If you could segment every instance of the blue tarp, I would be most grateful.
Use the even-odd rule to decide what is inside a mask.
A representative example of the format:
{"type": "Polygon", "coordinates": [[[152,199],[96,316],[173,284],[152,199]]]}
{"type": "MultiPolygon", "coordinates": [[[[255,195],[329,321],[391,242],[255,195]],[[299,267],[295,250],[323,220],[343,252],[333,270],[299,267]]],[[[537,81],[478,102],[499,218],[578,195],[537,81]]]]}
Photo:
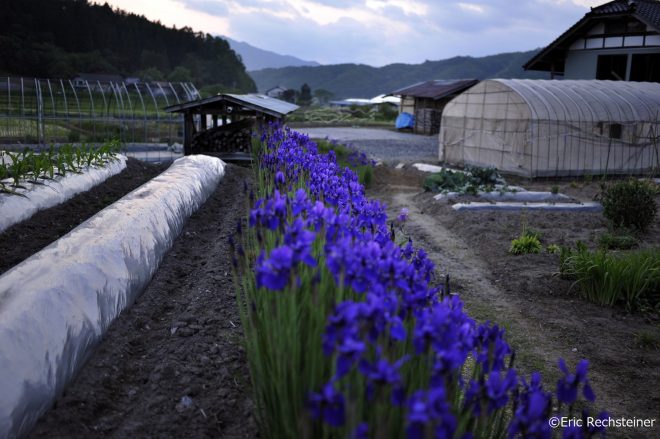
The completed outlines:
{"type": "Polygon", "coordinates": [[[400,113],[395,122],[395,125],[396,129],[414,128],[414,115],[411,114],[406,112],[402,112],[404,113],[400,113]]]}

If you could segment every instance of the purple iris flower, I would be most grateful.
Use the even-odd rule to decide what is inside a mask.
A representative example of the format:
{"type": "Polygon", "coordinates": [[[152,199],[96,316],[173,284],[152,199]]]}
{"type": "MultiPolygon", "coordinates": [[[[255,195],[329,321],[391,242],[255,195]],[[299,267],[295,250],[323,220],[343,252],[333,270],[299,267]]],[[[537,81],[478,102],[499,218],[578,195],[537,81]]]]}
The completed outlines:
{"type": "Polygon", "coordinates": [[[308,401],[308,407],[313,419],[320,419],[332,426],[339,427],[345,423],[345,399],[343,394],[337,391],[332,383],[327,383],[322,389],[320,393],[310,393],[308,401]]]}
{"type": "Polygon", "coordinates": [[[566,404],[572,404],[577,400],[579,386],[583,383],[583,394],[586,399],[593,402],[595,400],[595,396],[587,378],[588,366],[589,364],[587,360],[581,360],[577,365],[575,374],[570,373],[564,360],[560,358],[559,363],[559,369],[563,372],[564,376],[558,380],[556,393],[559,401],[566,404]]]}
{"type": "Polygon", "coordinates": [[[256,272],[257,287],[265,287],[274,290],[279,291],[284,289],[288,283],[291,275],[291,270],[293,262],[294,252],[289,246],[281,246],[272,250],[270,256],[266,259],[262,253],[257,261],[256,272]]]}

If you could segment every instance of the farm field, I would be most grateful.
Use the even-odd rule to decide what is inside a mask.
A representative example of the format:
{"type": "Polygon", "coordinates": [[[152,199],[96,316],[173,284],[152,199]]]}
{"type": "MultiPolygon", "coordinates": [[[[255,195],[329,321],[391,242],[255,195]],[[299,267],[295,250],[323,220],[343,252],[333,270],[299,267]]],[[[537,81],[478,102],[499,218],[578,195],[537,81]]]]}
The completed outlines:
{"type": "MultiPolygon", "coordinates": [[[[52,410],[41,419],[29,437],[257,437],[257,412],[253,398],[241,317],[232,272],[234,238],[247,228],[248,194],[259,187],[250,169],[228,165],[217,189],[188,222],[141,297],[112,324],[100,346],[52,410]]],[[[614,416],[654,418],[660,399],[660,318],[651,311],[629,313],[621,308],[607,308],[582,301],[571,288],[571,281],[559,277],[559,255],[547,253],[517,256],[508,253],[510,241],[525,227],[538,233],[543,245],[572,246],[578,239],[593,249],[607,226],[601,213],[485,212],[457,212],[421,190],[425,174],[407,165],[399,169],[387,164],[375,167],[365,195],[387,203],[389,218],[396,218],[403,208],[410,210],[402,230],[396,230],[398,240],[410,237],[415,245],[424,249],[435,266],[436,282],[449,273],[451,292],[459,294],[468,315],[478,322],[495,321],[507,330],[507,340],[516,352],[516,366],[522,377],[539,370],[550,392],[561,375],[556,360],[563,357],[572,366],[584,358],[590,361],[589,378],[597,396],[596,405],[614,416]]],[[[129,158],[127,169],[102,185],[59,206],[44,211],[0,234],[0,274],[67,232],[100,209],[164,170],[166,166],[145,164],[129,158]]],[[[556,184],[561,192],[581,201],[590,201],[599,190],[596,181],[534,182],[512,180],[508,183],[521,185],[531,190],[548,190],[556,184]]],[[[656,217],[641,246],[660,246],[660,222],[656,217]]],[[[608,437],[652,438],[648,430],[608,430],[608,437]]]]}
{"type": "MultiPolygon", "coordinates": [[[[571,288],[573,281],[559,277],[560,255],[546,252],[516,256],[508,252],[511,240],[519,236],[524,223],[527,228],[540,234],[542,245],[574,246],[579,239],[592,249],[598,246],[598,239],[608,228],[602,213],[570,212],[512,212],[492,211],[482,212],[454,211],[449,204],[434,201],[434,194],[420,190],[427,174],[408,166],[403,169],[381,166],[375,172],[368,194],[379,198],[388,204],[390,215],[395,215],[404,207],[409,209],[409,219],[404,230],[416,243],[426,249],[441,275],[450,274],[452,291],[459,293],[469,314],[480,321],[490,320],[500,323],[508,330],[508,339],[516,350],[518,367],[524,370],[540,370],[550,384],[558,379],[557,358],[561,357],[573,363],[584,357],[590,361],[590,377],[600,405],[618,416],[655,417],[660,403],[660,318],[656,313],[628,313],[622,308],[609,308],[586,302],[571,288]],[[645,343],[646,339],[654,340],[650,346],[645,343]]],[[[528,189],[549,191],[553,185],[559,185],[559,191],[581,201],[591,201],[599,191],[598,181],[533,182],[506,178],[509,183],[521,185],[528,189]]],[[[657,217],[640,245],[657,248],[660,244],[660,221],[657,217]]],[[[654,436],[647,430],[610,429],[607,437],[649,438],[654,436]]]]}
{"type": "MultiPolygon", "coordinates": [[[[251,177],[248,169],[228,165],[226,174],[214,194],[190,220],[149,285],[135,304],[114,322],[95,354],[53,409],[40,420],[30,437],[88,437],[94,435],[193,437],[228,435],[232,437],[254,437],[256,429],[247,384],[249,380],[240,342],[242,336],[231,277],[231,259],[228,253],[227,237],[235,232],[236,221],[246,216],[246,195],[240,190],[251,177]],[[192,398],[194,406],[180,405],[183,396],[192,398]]],[[[160,173],[167,166],[147,164],[129,158],[127,169],[104,184],[78,196],[61,205],[40,212],[0,234],[0,274],[67,232],[96,212],[160,173]]]]}

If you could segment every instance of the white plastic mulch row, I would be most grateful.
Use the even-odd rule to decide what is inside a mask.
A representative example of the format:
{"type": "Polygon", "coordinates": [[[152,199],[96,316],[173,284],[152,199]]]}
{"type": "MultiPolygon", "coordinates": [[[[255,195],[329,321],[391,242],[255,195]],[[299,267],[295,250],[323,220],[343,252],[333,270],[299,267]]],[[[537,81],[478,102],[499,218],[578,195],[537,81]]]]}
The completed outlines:
{"type": "Polygon", "coordinates": [[[473,202],[471,203],[457,203],[452,206],[453,209],[458,211],[465,210],[505,210],[509,211],[528,210],[561,211],[598,212],[602,211],[602,205],[596,202],[578,203],[533,203],[499,202],[495,203],[485,202],[473,202]]]}
{"type": "Polygon", "coordinates": [[[126,168],[126,157],[120,154],[115,161],[109,162],[105,167],[90,167],[81,174],[69,172],[63,177],[50,180],[44,180],[42,184],[22,183],[25,189],[17,189],[16,192],[26,197],[8,194],[0,194],[0,232],[19,222],[29,218],[38,211],[63,203],[77,194],[88,190],[112,176],[117,174],[126,168]]]}
{"type": "Polygon", "coordinates": [[[110,324],[145,288],[191,214],[201,206],[215,189],[224,173],[224,164],[220,159],[204,156],[189,156],[176,160],[168,170],[95,215],[68,234],[4,274],[0,278],[0,420],[0,437],[14,437],[24,435],[49,407],[85,361],[110,324]]]}
{"type": "MultiPolygon", "coordinates": [[[[440,172],[444,169],[447,169],[440,166],[427,164],[423,163],[413,163],[415,164],[411,165],[420,171],[425,172],[436,173],[440,172]]],[[[456,172],[463,172],[457,170],[451,169],[451,171],[456,172]]]]}
{"type": "MultiPolygon", "coordinates": [[[[505,202],[509,201],[522,202],[566,202],[570,200],[570,197],[564,194],[548,192],[536,191],[516,190],[515,192],[511,191],[502,192],[496,191],[487,192],[481,191],[477,192],[477,197],[488,201],[497,202],[505,202]]],[[[434,197],[435,200],[440,201],[454,199],[464,195],[456,192],[440,193],[434,197]]]]}

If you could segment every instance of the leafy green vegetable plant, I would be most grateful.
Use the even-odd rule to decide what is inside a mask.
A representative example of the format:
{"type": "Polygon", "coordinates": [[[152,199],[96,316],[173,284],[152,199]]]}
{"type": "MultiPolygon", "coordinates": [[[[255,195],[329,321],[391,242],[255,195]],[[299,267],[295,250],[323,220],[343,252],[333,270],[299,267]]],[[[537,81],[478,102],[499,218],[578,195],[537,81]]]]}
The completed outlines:
{"type": "Polygon", "coordinates": [[[542,247],[538,237],[528,234],[524,234],[517,238],[511,241],[511,245],[509,251],[512,254],[517,255],[535,253],[540,253],[542,247]]]}

